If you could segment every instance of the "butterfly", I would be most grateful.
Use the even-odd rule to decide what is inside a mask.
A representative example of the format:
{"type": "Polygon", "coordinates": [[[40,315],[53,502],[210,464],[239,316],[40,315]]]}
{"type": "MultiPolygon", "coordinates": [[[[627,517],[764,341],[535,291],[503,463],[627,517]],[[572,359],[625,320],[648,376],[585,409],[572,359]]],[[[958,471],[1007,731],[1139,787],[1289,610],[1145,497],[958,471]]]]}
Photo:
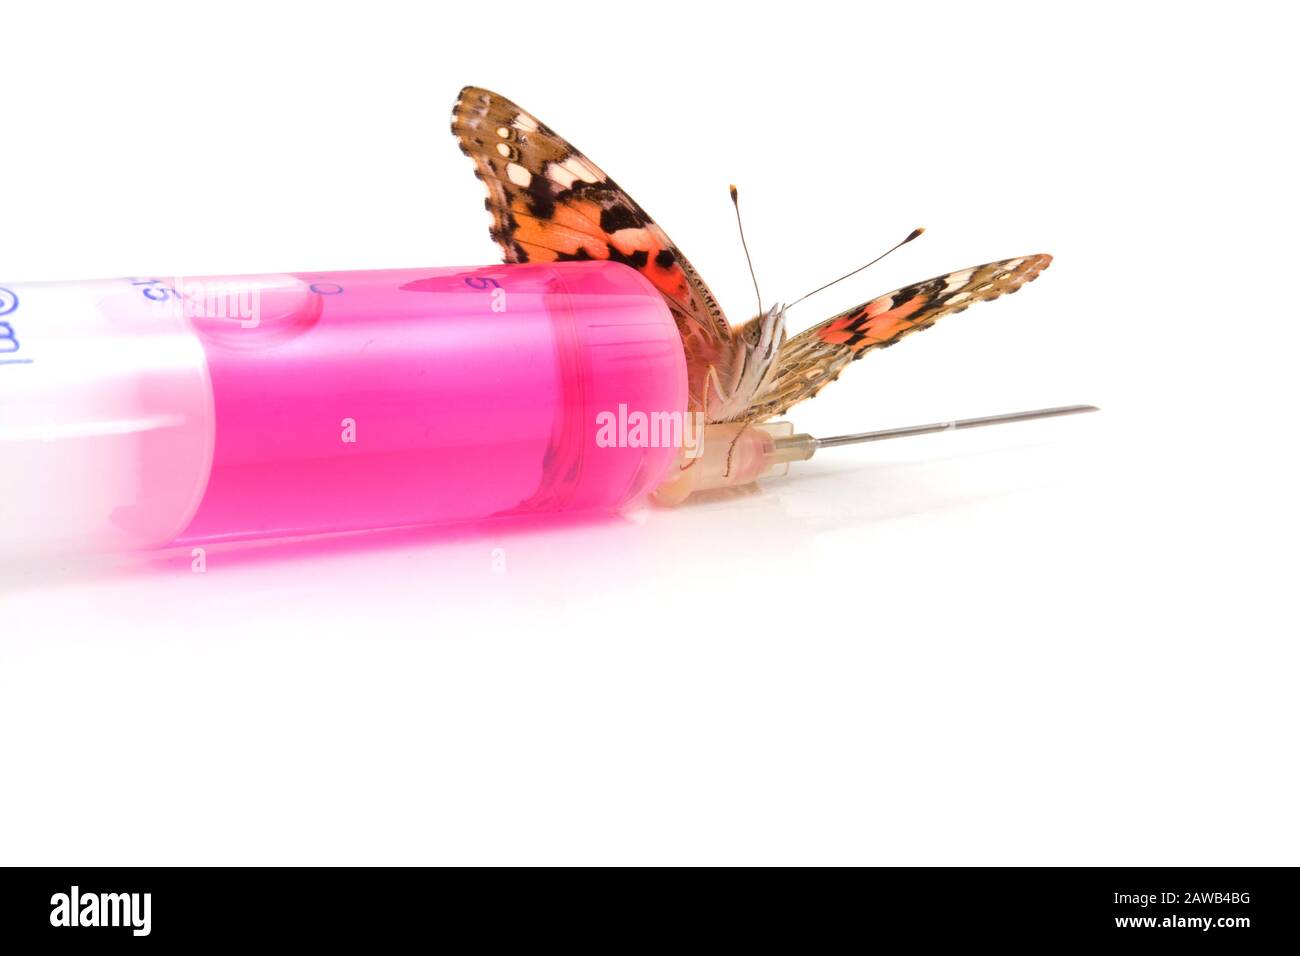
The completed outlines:
{"type": "Polygon", "coordinates": [[[600,260],[620,261],[641,272],[663,296],[680,331],[686,355],[691,410],[703,413],[708,422],[756,423],[781,414],[836,379],[849,363],[976,303],[1014,292],[1037,277],[1052,261],[1042,254],[990,262],[909,285],[838,314],[791,338],[785,333],[786,306],[779,304],[736,327],[729,322],[711,291],[680,250],[642,208],[591,161],[550,128],[500,94],[472,86],[462,89],[452,114],[452,131],[489,193],[485,204],[493,219],[490,235],[500,245],[507,263],[600,260]]]}

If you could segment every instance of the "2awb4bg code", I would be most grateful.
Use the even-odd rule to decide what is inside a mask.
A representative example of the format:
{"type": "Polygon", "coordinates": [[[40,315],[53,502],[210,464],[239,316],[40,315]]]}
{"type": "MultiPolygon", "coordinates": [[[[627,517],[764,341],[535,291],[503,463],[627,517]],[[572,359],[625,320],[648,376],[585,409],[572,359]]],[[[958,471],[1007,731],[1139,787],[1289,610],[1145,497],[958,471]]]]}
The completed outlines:
{"type": "Polygon", "coordinates": [[[1250,904],[1250,892],[1194,892],[1167,892],[1143,894],[1134,894],[1114,893],[1114,902],[1118,904],[1137,905],[1145,908],[1150,905],[1205,905],[1250,904]]]}

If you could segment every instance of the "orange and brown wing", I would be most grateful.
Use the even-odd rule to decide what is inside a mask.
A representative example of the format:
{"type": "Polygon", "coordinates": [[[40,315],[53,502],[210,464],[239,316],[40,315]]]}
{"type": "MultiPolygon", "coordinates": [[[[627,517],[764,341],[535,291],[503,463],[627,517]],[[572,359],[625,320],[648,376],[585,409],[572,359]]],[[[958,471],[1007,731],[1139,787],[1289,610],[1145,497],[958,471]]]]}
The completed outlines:
{"type": "Polygon", "coordinates": [[[592,162],[543,123],[502,96],[480,88],[464,87],[453,110],[452,127],[462,150],[475,162],[476,174],[488,187],[487,207],[493,216],[492,237],[501,247],[507,262],[586,260],[598,259],[620,261],[640,271],[664,296],[686,340],[688,355],[708,361],[710,353],[731,336],[731,329],[713,294],[664,231],[621,189],[592,162]]]}
{"type": "Polygon", "coordinates": [[[933,325],[942,316],[963,311],[974,303],[1010,294],[1037,277],[1051,262],[1051,256],[1042,254],[988,263],[916,283],[846,311],[788,340],[781,348],[774,378],[750,406],[747,419],[758,421],[781,414],[800,401],[815,396],[826,384],[835,380],[846,366],[871,350],[890,346],[906,335],[933,325]]]}

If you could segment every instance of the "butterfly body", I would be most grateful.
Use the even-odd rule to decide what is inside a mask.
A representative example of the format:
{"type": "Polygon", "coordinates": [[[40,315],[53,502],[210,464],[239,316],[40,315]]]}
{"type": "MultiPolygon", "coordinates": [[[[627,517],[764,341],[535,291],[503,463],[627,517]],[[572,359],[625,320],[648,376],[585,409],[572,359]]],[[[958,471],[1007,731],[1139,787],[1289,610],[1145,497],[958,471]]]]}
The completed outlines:
{"type": "Polygon", "coordinates": [[[701,404],[708,420],[715,422],[746,420],[753,402],[770,383],[776,372],[780,348],[785,340],[785,306],[776,305],[763,314],[756,316],[738,328],[726,345],[727,349],[705,372],[704,395],[701,404]]]}
{"type": "Polygon", "coordinates": [[[508,262],[592,260],[620,261],[641,272],[661,293],[676,322],[686,356],[690,409],[704,414],[709,422],[757,422],[785,412],[791,406],[816,394],[854,360],[978,302],[1016,291],[1050,264],[1051,256],[1037,255],[992,262],[914,284],[841,313],[793,337],[786,336],[785,306],[777,306],[733,328],[710,290],[680,250],[642,208],[591,161],[539,120],[502,96],[478,87],[464,88],[453,111],[452,131],[489,191],[486,206],[493,218],[491,234],[508,262]]]}

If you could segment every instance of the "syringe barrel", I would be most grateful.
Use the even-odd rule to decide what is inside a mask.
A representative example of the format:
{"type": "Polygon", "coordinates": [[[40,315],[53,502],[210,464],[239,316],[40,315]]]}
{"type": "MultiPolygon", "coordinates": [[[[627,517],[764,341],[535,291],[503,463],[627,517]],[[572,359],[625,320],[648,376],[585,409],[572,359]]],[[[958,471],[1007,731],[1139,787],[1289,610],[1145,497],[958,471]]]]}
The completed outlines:
{"type": "Polygon", "coordinates": [[[608,416],[685,414],[687,372],[679,334],[661,296],[641,274],[617,263],[588,262],[179,279],[150,278],[0,285],[0,553],[129,549],[454,522],[500,515],[617,508],[655,488],[675,460],[679,449],[649,442],[609,442],[608,416]]]}

